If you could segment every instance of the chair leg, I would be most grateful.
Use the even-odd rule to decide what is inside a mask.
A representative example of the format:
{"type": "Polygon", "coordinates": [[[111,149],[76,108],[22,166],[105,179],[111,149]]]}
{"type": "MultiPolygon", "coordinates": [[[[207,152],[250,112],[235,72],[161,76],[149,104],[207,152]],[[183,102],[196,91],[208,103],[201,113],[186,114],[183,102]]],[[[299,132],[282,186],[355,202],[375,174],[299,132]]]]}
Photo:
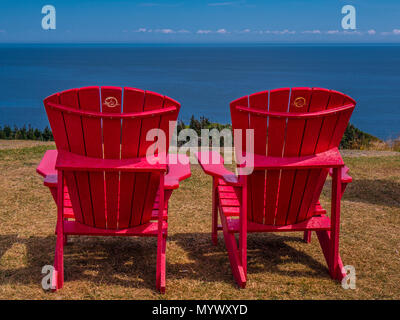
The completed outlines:
{"type": "Polygon", "coordinates": [[[217,236],[218,228],[218,197],[217,190],[218,182],[216,178],[213,178],[213,182],[212,199],[212,243],[216,246],[218,242],[218,234],[217,236]]]}
{"type": "Polygon", "coordinates": [[[158,239],[157,251],[157,255],[156,286],[157,290],[158,290],[163,294],[165,293],[166,283],[166,235],[162,235],[161,239],[158,239]]]}
{"type": "Polygon", "coordinates": [[[312,232],[310,231],[304,231],[304,235],[303,238],[304,242],[309,243],[311,242],[311,238],[312,232]]]}
{"type": "Polygon", "coordinates": [[[61,289],[63,287],[64,279],[64,264],[63,260],[64,242],[64,236],[62,232],[58,232],[57,235],[55,254],[54,267],[52,283],[52,287],[55,290],[61,289]]]}
{"type": "Polygon", "coordinates": [[[226,248],[227,250],[232,272],[235,279],[240,288],[245,288],[246,284],[246,277],[247,279],[246,271],[243,267],[241,262],[240,255],[237,245],[236,239],[234,234],[228,232],[227,225],[226,217],[222,217],[221,213],[221,220],[223,228],[223,231],[226,248]]]}
{"type": "Polygon", "coordinates": [[[323,231],[316,231],[318,239],[320,244],[326,261],[328,266],[331,278],[341,281],[346,275],[346,273],[344,270],[342,261],[339,252],[336,256],[336,261],[333,260],[332,251],[338,251],[338,247],[334,244],[334,240],[331,237],[331,232],[325,230],[323,231]]]}
{"type": "Polygon", "coordinates": [[[64,203],[63,191],[64,189],[64,173],[59,170],[58,173],[57,199],[57,224],[56,228],[57,232],[57,238],[56,243],[55,256],[52,287],[55,290],[63,288],[64,278],[64,264],[63,260],[64,242],[64,217],[63,219],[64,203]]]}

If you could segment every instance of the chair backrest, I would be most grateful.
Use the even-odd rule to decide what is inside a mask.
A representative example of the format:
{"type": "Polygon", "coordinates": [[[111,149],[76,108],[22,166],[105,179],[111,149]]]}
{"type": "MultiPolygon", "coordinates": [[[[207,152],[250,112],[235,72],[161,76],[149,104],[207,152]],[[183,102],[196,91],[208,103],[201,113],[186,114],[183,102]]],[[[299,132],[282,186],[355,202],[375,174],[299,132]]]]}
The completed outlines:
{"type": "MultiPolygon", "coordinates": [[[[230,105],[233,130],[243,129],[242,140],[242,149],[236,148],[236,153],[245,152],[246,144],[245,129],[254,129],[254,153],[262,155],[277,157],[288,157],[312,155],[338,147],[356,103],[353,99],[340,92],[319,88],[284,88],[256,93],[233,101],[230,105]]],[[[248,220],[269,225],[286,225],[303,221],[312,216],[327,176],[327,169],[310,169],[308,170],[274,170],[254,171],[248,178],[248,220]]]]}
{"type": "MultiPolygon", "coordinates": [[[[180,104],[172,99],[153,92],[130,88],[110,87],[85,87],[78,89],[73,89],[54,94],[45,99],[44,103],[55,141],[58,150],[63,150],[76,154],[94,158],[109,159],[126,159],[144,157],[148,147],[155,142],[146,141],[146,135],[149,130],[158,128],[164,130],[167,140],[166,152],[169,146],[169,121],[176,121],[179,114],[180,104]]],[[[144,172],[136,173],[68,171],[64,176],[70,199],[76,220],[83,224],[99,228],[120,229],[141,225],[150,221],[153,207],[160,182],[160,174],[153,172],[144,172]]]]}

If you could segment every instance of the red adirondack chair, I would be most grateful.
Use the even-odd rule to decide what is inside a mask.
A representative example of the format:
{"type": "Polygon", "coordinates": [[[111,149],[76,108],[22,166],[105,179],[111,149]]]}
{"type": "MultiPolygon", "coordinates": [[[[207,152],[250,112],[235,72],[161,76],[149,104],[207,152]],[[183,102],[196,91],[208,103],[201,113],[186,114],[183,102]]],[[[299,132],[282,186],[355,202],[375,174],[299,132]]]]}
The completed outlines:
{"type": "Polygon", "coordinates": [[[68,235],[119,236],[136,236],[157,237],[157,251],[156,286],[161,292],[165,292],[165,256],[167,231],[168,201],[173,190],[179,187],[179,182],[190,176],[190,165],[172,164],[150,164],[146,159],[146,150],[154,142],[146,141],[146,133],[153,128],[164,129],[169,143],[168,131],[169,121],[176,121],[180,107],[179,103],[167,97],[152,92],[129,88],[109,87],[85,87],[54,94],[45,99],[44,103],[57,148],[46,152],[36,171],[44,177],[44,185],[49,187],[58,208],[56,232],[57,237],[53,277],[53,289],[62,288],[64,279],[63,252],[68,235]]]}
{"type": "MultiPolygon", "coordinates": [[[[347,184],[352,180],[337,149],[356,103],[353,99],[337,91],[315,88],[283,88],[253,94],[233,101],[230,105],[233,130],[254,129],[254,171],[249,175],[244,175],[242,166],[238,166],[238,176],[225,169],[222,157],[214,154],[214,159],[218,158],[220,163],[212,163],[212,152],[201,152],[196,155],[205,172],[213,177],[212,208],[212,242],[217,244],[217,231],[222,229],[233,274],[240,287],[245,288],[247,276],[247,232],[275,232],[304,231],[304,241],[311,242],[311,232],[316,231],[323,252],[332,278],[340,280],[346,275],[339,253],[340,200],[347,184]],[[332,176],[331,214],[329,218],[319,202],[319,198],[328,173],[332,176]],[[235,238],[235,233],[239,233],[239,247],[235,238]],[[218,225],[218,212],[219,210],[222,227],[218,225]]],[[[236,155],[245,154],[246,146],[245,132],[243,132],[243,149],[235,148],[236,155]]]]}

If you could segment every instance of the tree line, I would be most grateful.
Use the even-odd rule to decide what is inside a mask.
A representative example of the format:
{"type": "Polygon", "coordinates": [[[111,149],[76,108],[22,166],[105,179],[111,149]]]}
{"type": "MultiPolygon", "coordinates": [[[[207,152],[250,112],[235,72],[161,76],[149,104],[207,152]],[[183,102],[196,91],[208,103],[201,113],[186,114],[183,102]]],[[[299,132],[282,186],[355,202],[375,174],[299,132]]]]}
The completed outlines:
{"type": "MultiPolygon", "coordinates": [[[[4,127],[0,126],[0,139],[17,140],[27,140],[50,141],[54,140],[53,134],[48,126],[43,129],[33,128],[31,125],[19,127],[16,126],[12,127],[5,125],[4,127]]],[[[340,145],[341,148],[346,149],[361,149],[367,147],[374,142],[380,141],[379,139],[371,135],[360,130],[351,124],[348,124],[340,145]]],[[[178,120],[177,127],[178,134],[183,129],[189,128],[195,130],[199,137],[202,129],[216,129],[220,131],[224,129],[230,129],[232,128],[230,124],[213,123],[207,118],[202,116],[198,120],[192,115],[188,124],[185,124],[183,120],[178,120]]]]}

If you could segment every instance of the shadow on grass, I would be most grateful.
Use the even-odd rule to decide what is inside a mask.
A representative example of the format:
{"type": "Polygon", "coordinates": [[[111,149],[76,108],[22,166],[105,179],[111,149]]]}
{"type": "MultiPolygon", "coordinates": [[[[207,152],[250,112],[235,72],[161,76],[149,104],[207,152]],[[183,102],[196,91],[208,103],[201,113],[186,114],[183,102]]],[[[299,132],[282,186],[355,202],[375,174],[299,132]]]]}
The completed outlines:
{"type": "MultiPolygon", "coordinates": [[[[82,237],[70,237],[69,242],[64,249],[64,259],[65,285],[73,281],[87,281],[98,285],[105,284],[127,287],[148,288],[155,290],[156,272],[156,257],[157,243],[156,238],[109,238],[80,236],[82,237]]],[[[15,244],[22,244],[26,246],[26,257],[21,267],[13,268],[7,268],[4,264],[0,270],[0,283],[7,284],[23,285],[36,284],[40,287],[43,275],[41,272],[43,265],[53,265],[56,240],[55,236],[41,237],[19,238],[15,235],[5,236],[0,234],[0,260],[15,244]]]]}
{"type": "Polygon", "coordinates": [[[369,180],[365,179],[361,180],[354,179],[352,183],[349,184],[344,195],[344,199],[347,200],[367,203],[375,205],[380,205],[390,207],[400,207],[400,183],[394,181],[381,179],[369,180]]]}
{"type": "MultiPolygon", "coordinates": [[[[156,265],[156,238],[120,238],[90,237],[82,236],[80,237],[71,237],[64,251],[65,285],[73,281],[85,281],[100,285],[104,285],[155,289],[156,265]]],[[[189,278],[207,282],[222,281],[235,287],[223,238],[219,236],[219,242],[217,246],[211,245],[210,233],[179,233],[168,236],[168,243],[173,242],[184,250],[190,262],[179,262],[179,258],[167,242],[167,279],[184,279],[189,278]]],[[[293,277],[313,277],[324,278],[329,277],[327,267],[308,255],[290,246],[287,242],[302,242],[301,237],[282,236],[274,234],[252,235],[248,237],[248,274],[265,273],[277,274],[293,277]],[[295,263],[307,266],[307,270],[294,271],[282,270],[282,266],[289,263],[295,263]]],[[[53,265],[55,242],[55,236],[20,238],[15,235],[0,236],[0,259],[16,244],[22,244],[26,246],[26,257],[21,267],[13,268],[8,268],[4,266],[0,270],[0,282],[4,284],[23,285],[36,284],[41,287],[42,276],[41,272],[43,265],[53,265]]]]}
{"type": "MultiPolygon", "coordinates": [[[[263,273],[267,273],[283,275],[293,277],[310,277],[329,278],[328,268],[310,256],[290,246],[285,242],[301,242],[305,247],[307,244],[303,242],[302,237],[282,236],[275,234],[252,234],[248,236],[248,274],[263,273]],[[283,270],[282,266],[289,263],[301,264],[308,267],[305,271],[296,270],[292,271],[283,270]]],[[[170,241],[174,241],[187,252],[191,262],[183,264],[176,264],[170,267],[168,271],[169,277],[174,277],[180,274],[184,269],[185,273],[180,278],[190,277],[204,281],[222,281],[230,283],[235,286],[223,237],[220,234],[217,247],[211,244],[211,237],[209,233],[179,233],[169,237],[170,241]]],[[[317,241],[315,237],[313,241],[317,241]]]]}

